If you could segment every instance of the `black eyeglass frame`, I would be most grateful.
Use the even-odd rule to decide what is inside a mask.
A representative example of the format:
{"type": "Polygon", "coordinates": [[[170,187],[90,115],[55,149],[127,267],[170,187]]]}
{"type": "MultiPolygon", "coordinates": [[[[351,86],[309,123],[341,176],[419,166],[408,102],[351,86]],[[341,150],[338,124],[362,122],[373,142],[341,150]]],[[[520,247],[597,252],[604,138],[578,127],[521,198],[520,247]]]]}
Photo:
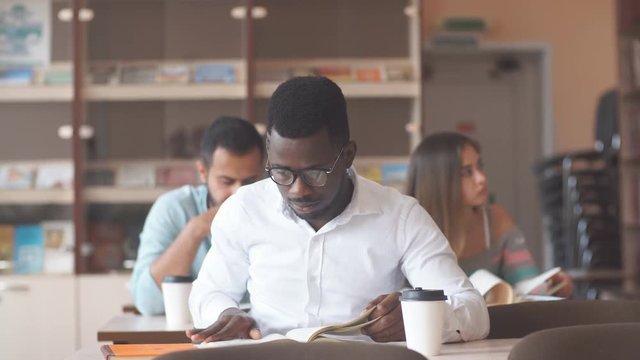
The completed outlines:
{"type": "Polygon", "coordinates": [[[284,186],[291,186],[296,180],[299,176],[303,181],[303,182],[309,186],[314,187],[321,187],[325,186],[329,176],[333,171],[339,160],[344,150],[344,147],[342,147],[338,155],[329,169],[312,167],[299,170],[295,170],[287,167],[283,167],[279,166],[274,167],[266,166],[265,169],[272,181],[279,185],[284,186]],[[308,171],[323,171],[326,175],[322,184],[312,184],[307,181],[307,177],[303,174],[308,171]],[[288,183],[281,183],[275,180],[271,172],[273,170],[284,170],[289,171],[292,175],[292,180],[288,183]]]}

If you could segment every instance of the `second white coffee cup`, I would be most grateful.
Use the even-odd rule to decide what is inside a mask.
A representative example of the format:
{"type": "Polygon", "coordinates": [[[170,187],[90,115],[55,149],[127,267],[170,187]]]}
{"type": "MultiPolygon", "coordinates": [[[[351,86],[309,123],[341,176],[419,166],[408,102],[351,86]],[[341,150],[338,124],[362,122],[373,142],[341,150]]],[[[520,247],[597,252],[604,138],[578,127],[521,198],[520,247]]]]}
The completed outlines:
{"type": "Polygon", "coordinates": [[[440,353],[442,338],[442,331],[444,319],[445,301],[447,298],[442,290],[426,290],[418,287],[418,288],[403,291],[400,298],[407,345],[409,349],[416,351],[426,357],[439,354],[440,353]]]}
{"type": "Polygon", "coordinates": [[[190,326],[192,322],[188,304],[189,295],[191,290],[193,278],[190,276],[164,276],[162,284],[162,290],[165,309],[166,323],[167,329],[177,330],[186,329],[190,326]]]}

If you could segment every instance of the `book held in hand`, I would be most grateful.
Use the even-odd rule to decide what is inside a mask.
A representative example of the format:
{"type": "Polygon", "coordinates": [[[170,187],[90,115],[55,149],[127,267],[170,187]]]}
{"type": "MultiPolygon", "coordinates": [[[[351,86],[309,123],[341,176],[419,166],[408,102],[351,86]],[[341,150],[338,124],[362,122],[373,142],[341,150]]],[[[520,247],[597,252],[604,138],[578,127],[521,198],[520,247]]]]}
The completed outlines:
{"type": "Polygon", "coordinates": [[[554,296],[560,289],[567,285],[567,281],[549,287],[548,281],[555,275],[561,271],[561,267],[555,267],[535,277],[519,281],[514,287],[504,280],[485,269],[479,269],[469,276],[469,279],[475,288],[481,293],[488,305],[497,305],[536,300],[557,300],[562,298],[554,296]]]}

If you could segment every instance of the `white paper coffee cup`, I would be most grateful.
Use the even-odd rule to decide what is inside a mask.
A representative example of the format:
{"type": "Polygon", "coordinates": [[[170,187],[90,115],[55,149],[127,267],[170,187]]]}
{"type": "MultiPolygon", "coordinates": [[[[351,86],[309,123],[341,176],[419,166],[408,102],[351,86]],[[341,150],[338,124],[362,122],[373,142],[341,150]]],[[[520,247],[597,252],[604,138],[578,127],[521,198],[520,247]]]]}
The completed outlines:
{"type": "Polygon", "coordinates": [[[193,278],[190,276],[164,276],[162,284],[162,290],[165,308],[166,324],[167,329],[176,330],[186,329],[190,327],[192,322],[188,304],[189,295],[191,290],[193,278]]]}
{"type": "Polygon", "coordinates": [[[441,348],[443,325],[444,319],[445,301],[447,298],[442,290],[427,290],[418,287],[412,290],[407,290],[403,291],[400,299],[407,345],[408,348],[417,352],[426,357],[439,354],[441,348]]]}

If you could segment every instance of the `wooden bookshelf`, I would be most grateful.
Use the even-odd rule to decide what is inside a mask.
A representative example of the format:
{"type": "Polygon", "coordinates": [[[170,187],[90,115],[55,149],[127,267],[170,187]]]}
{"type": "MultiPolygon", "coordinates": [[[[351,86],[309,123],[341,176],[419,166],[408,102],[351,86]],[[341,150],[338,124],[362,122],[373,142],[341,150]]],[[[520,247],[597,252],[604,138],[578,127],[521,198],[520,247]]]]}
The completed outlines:
{"type": "Polygon", "coordinates": [[[86,99],[89,101],[146,101],[151,100],[164,101],[187,100],[241,100],[245,98],[247,93],[245,84],[150,84],[104,85],[95,85],[87,86],[85,92],[86,99]]]}
{"type": "Polygon", "coordinates": [[[620,186],[622,251],[624,272],[629,275],[624,282],[624,290],[628,292],[638,291],[640,287],[640,191],[639,187],[640,159],[640,153],[637,149],[640,136],[640,114],[638,110],[640,95],[640,3],[634,0],[618,0],[617,4],[619,76],[620,105],[619,114],[619,131],[621,139],[621,144],[619,161],[620,167],[620,186]]]}
{"type": "Polygon", "coordinates": [[[0,103],[21,103],[44,102],[71,102],[73,97],[71,85],[31,85],[21,86],[17,85],[15,86],[8,86],[0,87],[0,103]]]}
{"type": "Polygon", "coordinates": [[[133,187],[129,188],[105,186],[91,186],[86,188],[85,193],[86,200],[90,203],[119,204],[143,204],[152,203],[161,195],[166,192],[171,190],[173,188],[167,187],[137,188],[133,187]]]}
{"type": "Polygon", "coordinates": [[[5,205],[47,205],[51,204],[60,205],[70,205],[73,201],[73,191],[69,189],[62,190],[60,189],[20,189],[18,190],[0,190],[0,204],[5,205]]]}
{"type": "MultiPolygon", "coordinates": [[[[337,82],[344,94],[348,98],[413,98],[419,95],[421,85],[417,82],[382,82],[378,83],[374,82],[337,82]]],[[[256,96],[260,98],[269,98],[280,82],[264,82],[256,84],[256,96]]]]}

